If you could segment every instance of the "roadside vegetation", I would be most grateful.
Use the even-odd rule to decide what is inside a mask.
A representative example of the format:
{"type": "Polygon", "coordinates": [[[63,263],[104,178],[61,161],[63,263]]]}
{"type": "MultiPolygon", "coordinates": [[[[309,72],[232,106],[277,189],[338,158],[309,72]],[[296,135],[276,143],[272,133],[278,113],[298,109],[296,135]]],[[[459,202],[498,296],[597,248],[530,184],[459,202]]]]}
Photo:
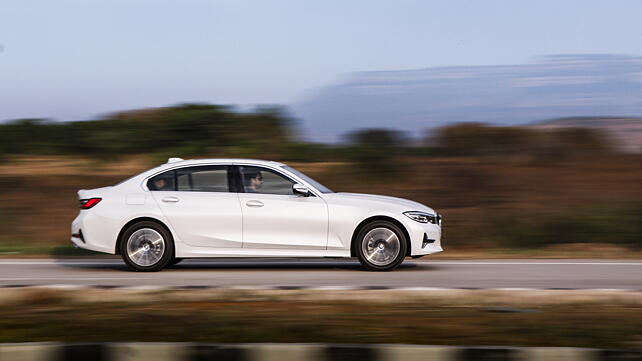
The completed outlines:
{"type": "Polygon", "coordinates": [[[259,108],[250,112],[240,112],[228,107],[205,104],[189,104],[166,108],[138,110],[116,114],[94,121],[60,122],[38,119],[17,120],[0,124],[0,241],[0,254],[65,254],[69,252],[69,224],[77,213],[76,190],[109,185],[163,162],[170,156],[189,158],[218,157],[248,157],[284,161],[304,171],[336,191],[384,194],[412,199],[432,206],[444,214],[444,246],[449,250],[527,252],[551,250],[552,255],[567,248],[581,252],[607,248],[620,255],[639,254],[642,248],[642,155],[619,153],[606,135],[587,128],[538,129],[525,127],[502,127],[465,123],[432,130],[420,138],[390,129],[366,129],[347,134],[343,142],[332,144],[305,143],[297,135],[297,122],[280,108],[259,108]]]}
{"type": "Polygon", "coordinates": [[[1,299],[0,342],[53,341],[80,342],[138,341],[159,342],[272,342],[385,343],[447,345],[487,345],[634,348],[642,346],[642,322],[639,294],[610,294],[585,296],[561,291],[546,291],[534,294],[484,291],[468,291],[450,294],[420,296],[379,291],[362,291],[358,294],[324,292],[284,291],[265,292],[206,290],[143,291],[95,290],[7,289],[1,299]]]}

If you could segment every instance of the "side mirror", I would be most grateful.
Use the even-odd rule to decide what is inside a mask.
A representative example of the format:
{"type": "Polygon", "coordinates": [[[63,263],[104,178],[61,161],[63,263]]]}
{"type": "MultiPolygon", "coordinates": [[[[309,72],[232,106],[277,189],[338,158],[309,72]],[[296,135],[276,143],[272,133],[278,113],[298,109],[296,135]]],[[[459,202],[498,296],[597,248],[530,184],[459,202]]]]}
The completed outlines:
{"type": "Polygon", "coordinates": [[[308,197],[310,194],[310,193],[309,189],[305,186],[301,184],[294,184],[293,187],[293,193],[298,196],[308,197]]]}

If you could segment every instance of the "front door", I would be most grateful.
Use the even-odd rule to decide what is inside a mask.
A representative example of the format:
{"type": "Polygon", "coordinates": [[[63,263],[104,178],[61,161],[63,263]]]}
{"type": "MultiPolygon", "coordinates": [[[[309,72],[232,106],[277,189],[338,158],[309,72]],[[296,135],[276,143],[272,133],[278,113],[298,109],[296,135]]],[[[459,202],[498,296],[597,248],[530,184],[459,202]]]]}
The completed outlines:
{"type": "Polygon", "coordinates": [[[238,166],[238,173],[242,183],[242,192],[238,194],[243,215],[243,248],[279,249],[326,249],[327,243],[328,221],[328,213],[327,206],[324,200],[313,195],[306,197],[294,195],[291,187],[295,182],[279,172],[269,168],[252,166],[238,166]]]}
{"type": "Polygon", "coordinates": [[[207,166],[192,166],[166,172],[150,179],[148,185],[152,195],[181,241],[192,246],[226,248],[242,248],[242,214],[237,193],[230,192],[230,177],[227,166],[217,165],[207,166]]]}

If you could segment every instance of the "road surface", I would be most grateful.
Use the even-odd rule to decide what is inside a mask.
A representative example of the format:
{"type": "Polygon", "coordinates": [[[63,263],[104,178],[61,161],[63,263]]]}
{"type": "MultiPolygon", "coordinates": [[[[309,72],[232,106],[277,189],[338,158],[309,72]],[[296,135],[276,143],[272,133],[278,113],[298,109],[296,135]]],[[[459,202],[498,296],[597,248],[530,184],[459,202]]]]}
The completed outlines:
{"type": "Polygon", "coordinates": [[[621,289],[642,290],[642,260],[432,260],[428,258],[420,260],[406,260],[399,269],[391,272],[365,272],[355,260],[345,260],[233,259],[187,260],[172,268],[155,273],[130,272],[120,259],[12,259],[2,258],[0,262],[0,286],[66,285],[111,286],[148,286],[191,287],[205,286],[224,287],[285,287],[322,288],[326,287],[403,288],[426,287],[451,288],[506,288],[583,289],[621,289]]]}

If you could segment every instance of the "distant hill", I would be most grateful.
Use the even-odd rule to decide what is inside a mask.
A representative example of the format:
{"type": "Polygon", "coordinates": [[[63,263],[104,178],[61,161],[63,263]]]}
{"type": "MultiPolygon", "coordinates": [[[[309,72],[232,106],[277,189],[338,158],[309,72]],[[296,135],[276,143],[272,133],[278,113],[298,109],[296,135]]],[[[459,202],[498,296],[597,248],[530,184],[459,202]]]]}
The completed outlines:
{"type": "Polygon", "coordinates": [[[544,129],[548,128],[581,127],[591,128],[600,130],[611,136],[612,142],[622,151],[634,153],[642,153],[642,118],[595,117],[569,117],[544,121],[531,124],[529,127],[544,129]]]}
{"type": "Polygon", "coordinates": [[[293,105],[294,113],[304,120],[309,136],[318,140],[335,140],[339,136],[355,128],[376,127],[389,127],[415,132],[421,129],[459,122],[481,122],[502,125],[524,124],[535,120],[586,115],[616,115],[626,117],[642,117],[642,57],[610,55],[557,55],[543,58],[532,64],[497,66],[465,66],[396,71],[377,71],[356,73],[342,83],[326,87],[293,105]]]}

